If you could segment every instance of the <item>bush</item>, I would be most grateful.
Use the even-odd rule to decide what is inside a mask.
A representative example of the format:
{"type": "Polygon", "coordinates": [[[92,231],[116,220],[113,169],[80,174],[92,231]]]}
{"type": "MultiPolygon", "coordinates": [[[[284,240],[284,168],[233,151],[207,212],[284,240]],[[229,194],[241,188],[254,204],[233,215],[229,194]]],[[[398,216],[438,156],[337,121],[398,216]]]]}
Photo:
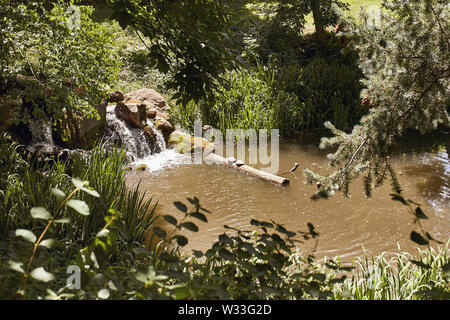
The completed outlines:
{"type": "Polygon", "coordinates": [[[354,68],[333,60],[327,61],[323,58],[319,57],[313,59],[303,70],[300,82],[302,89],[302,98],[305,103],[305,126],[310,127],[315,127],[322,126],[324,122],[329,121],[339,129],[348,131],[358,122],[364,111],[360,105],[360,93],[362,89],[362,85],[360,82],[360,72],[354,68]]]}
{"type": "MultiPolygon", "coordinates": [[[[144,236],[144,231],[154,222],[154,205],[151,204],[152,200],[144,200],[144,195],[138,189],[128,190],[125,185],[125,150],[117,150],[110,152],[105,151],[100,143],[96,146],[90,157],[79,156],[74,158],[71,164],[60,162],[38,166],[36,162],[31,164],[23,161],[17,150],[18,146],[10,143],[3,138],[0,142],[0,150],[5,151],[0,154],[0,163],[4,165],[5,170],[0,173],[0,208],[1,236],[7,238],[13,230],[20,228],[41,228],[40,224],[30,218],[29,212],[32,207],[43,207],[50,211],[56,211],[59,204],[51,194],[52,188],[58,188],[67,195],[71,188],[71,176],[90,181],[90,185],[100,194],[100,198],[93,198],[88,194],[81,195],[80,199],[86,202],[92,213],[88,216],[75,216],[72,220],[70,225],[56,227],[54,231],[59,237],[66,237],[84,243],[91,240],[100,227],[104,225],[104,218],[110,208],[119,211],[126,217],[122,232],[127,242],[142,241],[144,236]]],[[[65,214],[67,210],[63,209],[62,213],[65,214]]]]}

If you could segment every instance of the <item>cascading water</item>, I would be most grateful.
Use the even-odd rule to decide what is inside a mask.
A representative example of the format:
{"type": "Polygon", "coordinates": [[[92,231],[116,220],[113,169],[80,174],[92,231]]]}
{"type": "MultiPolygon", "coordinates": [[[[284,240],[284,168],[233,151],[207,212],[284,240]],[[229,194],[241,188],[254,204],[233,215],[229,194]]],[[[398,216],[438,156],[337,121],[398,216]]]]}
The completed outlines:
{"type": "Polygon", "coordinates": [[[154,144],[154,153],[158,153],[162,152],[166,150],[166,146],[164,138],[161,132],[156,128],[155,124],[151,120],[147,119],[147,125],[149,125],[152,129],[154,132],[156,136],[156,140],[154,144]]]}
{"type": "Polygon", "coordinates": [[[155,171],[168,166],[187,162],[187,157],[180,154],[173,150],[167,149],[163,135],[156,127],[152,120],[148,119],[147,123],[152,129],[155,134],[155,140],[150,144],[148,143],[143,130],[131,126],[124,121],[118,119],[114,110],[116,106],[108,106],[106,119],[107,123],[107,131],[105,137],[106,147],[112,148],[116,145],[123,147],[127,150],[127,158],[134,165],[146,164],[148,171],[155,171]]]}
{"type": "Polygon", "coordinates": [[[51,120],[30,120],[29,126],[32,136],[32,145],[36,145],[53,146],[55,145],[53,140],[52,133],[52,124],[51,120]]]}
{"type": "Polygon", "coordinates": [[[129,160],[133,161],[139,158],[142,158],[146,156],[151,155],[152,151],[146,140],[143,130],[131,126],[124,121],[117,118],[114,110],[115,106],[108,106],[106,118],[107,124],[107,130],[105,138],[106,146],[112,148],[116,145],[123,147],[127,150],[127,156],[129,160]]]}

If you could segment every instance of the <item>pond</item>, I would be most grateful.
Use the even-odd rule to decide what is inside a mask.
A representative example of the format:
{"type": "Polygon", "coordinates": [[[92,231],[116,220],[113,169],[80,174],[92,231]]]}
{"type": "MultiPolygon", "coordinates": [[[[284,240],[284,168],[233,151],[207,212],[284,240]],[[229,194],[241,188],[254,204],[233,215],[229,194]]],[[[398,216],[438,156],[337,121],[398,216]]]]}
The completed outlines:
{"type": "MultiPolygon", "coordinates": [[[[397,252],[400,245],[401,250],[416,254],[417,246],[409,238],[410,232],[418,229],[405,206],[390,199],[391,187],[388,179],[382,187],[374,189],[372,198],[366,198],[361,177],[350,186],[351,198],[345,199],[341,193],[328,200],[314,201],[310,199],[317,186],[304,184],[303,167],[322,173],[331,172],[325,153],[318,148],[319,138],[315,133],[298,138],[280,140],[280,158],[279,173],[288,171],[296,162],[301,165],[295,172],[283,175],[290,179],[290,186],[278,186],[229,168],[212,165],[195,165],[186,163],[185,159],[171,150],[149,157],[143,161],[149,165],[149,171],[129,173],[127,184],[131,187],[140,182],[141,188],[159,202],[157,213],[179,216],[172,202],[181,201],[188,204],[186,198],[195,196],[200,199],[200,204],[211,212],[208,223],[196,221],[200,229],[197,233],[187,232],[189,243],[185,250],[207,250],[222,232],[230,232],[224,225],[244,230],[253,230],[251,219],[277,222],[291,231],[308,231],[307,223],[312,223],[320,236],[317,245],[312,241],[297,244],[305,255],[315,250],[316,257],[340,257],[344,262],[366,253],[375,255],[385,252],[397,252]]],[[[437,139],[412,135],[398,143],[397,151],[391,159],[406,197],[421,204],[429,219],[423,221],[424,228],[437,239],[446,242],[450,235],[450,182],[449,135],[441,136],[437,139]]]]}

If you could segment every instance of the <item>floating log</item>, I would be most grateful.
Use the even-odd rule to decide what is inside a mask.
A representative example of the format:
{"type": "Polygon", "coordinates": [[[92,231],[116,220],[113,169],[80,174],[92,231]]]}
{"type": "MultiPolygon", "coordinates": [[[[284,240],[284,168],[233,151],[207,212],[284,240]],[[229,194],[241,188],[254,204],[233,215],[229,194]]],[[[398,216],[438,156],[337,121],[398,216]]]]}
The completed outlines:
{"type": "Polygon", "coordinates": [[[214,163],[220,165],[224,165],[224,166],[239,170],[251,175],[273,183],[280,185],[285,186],[289,185],[289,179],[271,174],[244,164],[241,160],[237,160],[233,158],[225,158],[212,153],[205,157],[209,164],[210,163],[214,163]]]}

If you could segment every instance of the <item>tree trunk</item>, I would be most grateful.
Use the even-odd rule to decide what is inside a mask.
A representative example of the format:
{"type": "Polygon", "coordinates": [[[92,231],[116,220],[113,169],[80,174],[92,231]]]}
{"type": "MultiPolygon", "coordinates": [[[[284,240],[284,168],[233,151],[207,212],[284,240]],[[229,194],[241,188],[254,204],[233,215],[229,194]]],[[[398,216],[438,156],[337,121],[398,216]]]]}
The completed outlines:
{"type": "Polygon", "coordinates": [[[313,15],[314,22],[316,33],[317,38],[320,43],[324,43],[326,35],[323,23],[323,19],[322,14],[320,10],[320,0],[311,0],[311,8],[313,15]]]}

